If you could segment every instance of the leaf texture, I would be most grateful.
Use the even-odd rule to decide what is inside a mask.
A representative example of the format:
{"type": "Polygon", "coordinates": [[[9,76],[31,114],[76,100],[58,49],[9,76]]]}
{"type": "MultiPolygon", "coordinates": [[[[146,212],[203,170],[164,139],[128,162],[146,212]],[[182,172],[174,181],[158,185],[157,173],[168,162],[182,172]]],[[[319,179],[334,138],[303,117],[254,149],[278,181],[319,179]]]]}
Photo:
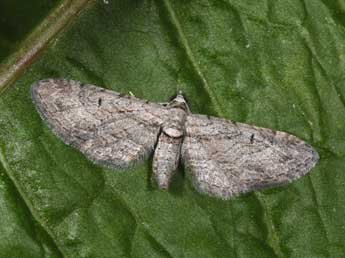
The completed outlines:
{"type": "Polygon", "coordinates": [[[17,235],[1,234],[0,257],[173,257],[247,257],[342,258],[344,253],[345,213],[345,78],[345,31],[344,6],[341,2],[311,1],[203,1],[92,1],[43,49],[39,51],[33,64],[22,64],[23,72],[15,76],[0,95],[0,183],[1,217],[0,232],[15,230],[17,235]],[[319,151],[320,161],[310,174],[287,186],[246,194],[228,201],[217,200],[197,193],[186,179],[182,167],[173,180],[171,189],[166,192],[158,190],[151,182],[151,160],[123,172],[95,166],[81,154],[58,139],[41,120],[31,101],[29,87],[35,81],[49,77],[73,79],[94,84],[156,102],[166,101],[179,90],[183,91],[194,113],[207,114],[288,132],[308,142],[319,151]],[[14,241],[21,244],[24,255],[8,253],[14,241]]]}

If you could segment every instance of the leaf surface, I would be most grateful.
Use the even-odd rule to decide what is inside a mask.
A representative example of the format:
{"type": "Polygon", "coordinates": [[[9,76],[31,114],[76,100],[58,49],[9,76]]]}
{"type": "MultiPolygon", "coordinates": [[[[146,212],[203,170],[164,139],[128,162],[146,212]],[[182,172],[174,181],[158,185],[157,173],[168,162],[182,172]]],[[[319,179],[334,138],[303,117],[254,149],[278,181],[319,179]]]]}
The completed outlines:
{"type": "Polygon", "coordinates": [[[21,243],[26,250],[25,257],[43,257],[41,243],[48,243],[53,254],[47,257],[260,257],[342,258],[344,253],[345,215],[345,89],[345,32],[344,7],[341,1],[329,3],[325,1],[226,1],[122,1],[86,1],[78,7],[82,11],[77,15],[72,15],[47,38],[45,29],[34,35],[34,39],[45,39],[41,49],[27,62],[18,62],[22,67],[5,80],[1,80],[1,75],[12,69],[11,62],[5,64],[0,74],[0,88],[7,88],[0,94],[0,159],[4,193],[0,195],[3,206],[14,205],[11,210],[1,209],[9,222],[1,220],[0,230],[18,227],[18,236],[4,235],[0,248],[0,257],[4,257],[11,244],[11,237],[21,243]],[[40,118],[31,101],[29,87],[35,81],[50,77],[60,77],[80,80],[124,93],[132,92],[135,96],[157,102],[165,102],[180,89],[185,93],[193,113],[208,114],[291,133],[307,141],[319,151],[321,159],[310,174],[286,186],[252,193],[225,201],[198,194],[191,186],[186,171],[180,168],[168,192],[158,190],[151,182],[151,159],[125,171],[106,169],[93,164],[76,150],[62,143],[48,128],[40,118]],[[37,241],[39,230],[43,237],[37,241]]]}

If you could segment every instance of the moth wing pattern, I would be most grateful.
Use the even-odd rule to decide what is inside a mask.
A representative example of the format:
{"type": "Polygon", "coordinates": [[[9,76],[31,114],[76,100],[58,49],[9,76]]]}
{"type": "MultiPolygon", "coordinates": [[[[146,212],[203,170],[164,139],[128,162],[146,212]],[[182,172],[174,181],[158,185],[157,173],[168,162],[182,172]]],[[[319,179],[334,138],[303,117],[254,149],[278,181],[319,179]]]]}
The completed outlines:
{"type": "Polygon", "coordinates": [[[61,138],[66,143],[78,149],[90,159],[96,163],[110,167],[126,167],[135,161],[141,159],[153,151],[160,129],[161,124],[168,118],[168,111],[161,105],[136,98],[132,96],[127,96],[89,84],[83,84],[78,81],[62,79],[48,79],[39,81],[33,84],[31,88],[32,99],[41,116],[48,124],[55,134],[61,138]]]}
{"type": "Polygon", "coordinates": [[[182,147],[182,155],[183,161],[188,168],[191,175],[193,184],[198,191],[222,198],[227,199],[232,196],[258,189],[280,185],[287,183],[305,174],[315,165],[319,158],[317,152],[310,146],[303,141],[294,136],[284,132],[263,128],[253,126],[224,119],[201,115],[191,114],[187,116],[185,126],[185,136],[182,147]]]}

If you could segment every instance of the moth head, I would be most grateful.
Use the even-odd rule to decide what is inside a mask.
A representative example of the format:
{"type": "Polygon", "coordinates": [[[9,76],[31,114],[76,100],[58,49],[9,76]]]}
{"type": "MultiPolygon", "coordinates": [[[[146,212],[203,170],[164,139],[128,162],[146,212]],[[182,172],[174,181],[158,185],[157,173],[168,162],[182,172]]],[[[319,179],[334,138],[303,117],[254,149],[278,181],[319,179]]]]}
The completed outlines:
{"type": "Polygon", "coordinates": [[[189,109],[187,101],[183,95],[181,90],[180,90],[177,95],[172,98],[168,105],[169,107],[180,108],[188,112],[189,112],[189,109]]]}

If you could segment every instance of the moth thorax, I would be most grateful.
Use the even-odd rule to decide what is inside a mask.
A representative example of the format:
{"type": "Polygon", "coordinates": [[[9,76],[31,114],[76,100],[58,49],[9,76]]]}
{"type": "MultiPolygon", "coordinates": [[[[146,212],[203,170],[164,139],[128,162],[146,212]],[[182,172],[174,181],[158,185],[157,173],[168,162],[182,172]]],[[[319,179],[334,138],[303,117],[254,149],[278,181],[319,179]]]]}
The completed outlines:
{"type": "Polygon", "coordinates": [[[184,127],[186,116],[186,111],[178,108],[171,108],[170,111],[171,119],[170,119],[163,125],[162,129],[163,133],[170,137],[175,138],[179,138],[183,136],[184,132],[184,127]]]}
{"type": "Polygon", "coordinates": [[[167,135],[173,138],[178,138],[183,136],[183,130],[178,128],[170,127],[166,127],[168,128],[163,128],[163,132],[167,135]]]}

